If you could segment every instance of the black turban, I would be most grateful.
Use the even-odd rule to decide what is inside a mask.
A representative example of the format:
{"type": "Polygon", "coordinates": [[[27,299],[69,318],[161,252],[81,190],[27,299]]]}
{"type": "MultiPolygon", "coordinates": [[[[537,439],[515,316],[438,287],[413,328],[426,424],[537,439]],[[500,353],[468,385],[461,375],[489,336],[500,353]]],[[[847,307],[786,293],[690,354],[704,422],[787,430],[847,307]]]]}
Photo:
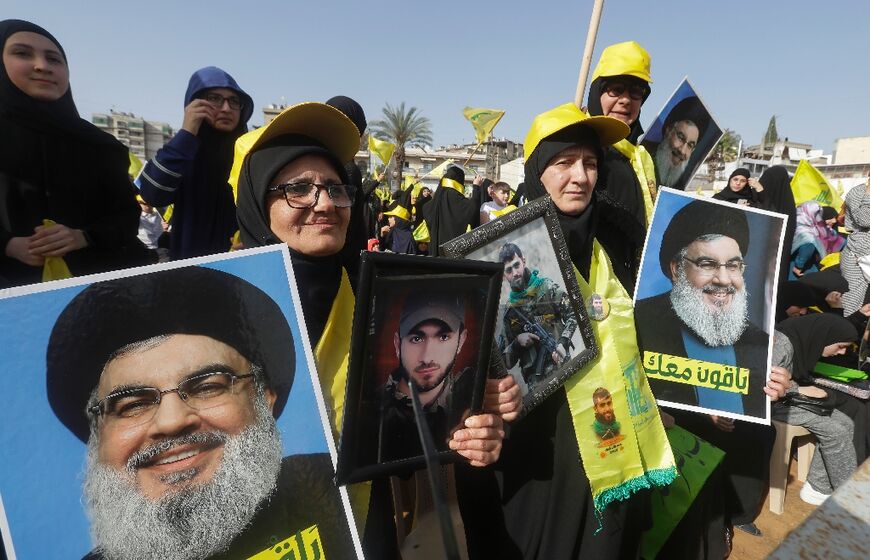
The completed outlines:
{"type": "Polygon", "coordinates": [[[295,374],[295,355],[293,338],[287,320],[275,301],[257,287],[231,274],[203,267],[191,266],[92,284],[73,299],[59,316],[52,330],[47,351],[47,391],[49,402],[55,414],[68,429],[82,441],[88,441],[90,430],[85,408],[107,362],[112,354],[126,345],[161,335],[182,334],[205,335],[231,346],[251,362],[263,367],[268,385],[277,396],[273,409],[274,416],[278,418],[286,402],[295,374]]]}
{"type": "Polygon", "coordinates": [[[671,126],[678,122],[685,121],[690,121],[694,123],[699,130],[699,138],[703,137],[710,120],[709,114],[702,104],[699,98],[695,96],[691,96],[683,99],[674,106],[666,118],[663,124],[663,128],[671,126]]]}
{"type": "Polygon", "coordinates": [[[664,232],[660,253],[660,266],[665,277],[671,278],[670,263],[675,260],[679,252],[701,236],[718,234],[734,239],[737,243],[743,256],[747,254],[749,246],[749,228],[747,219],[743,211],[720,204],[703,201],[692,201],[675,214],[664,232]]]}

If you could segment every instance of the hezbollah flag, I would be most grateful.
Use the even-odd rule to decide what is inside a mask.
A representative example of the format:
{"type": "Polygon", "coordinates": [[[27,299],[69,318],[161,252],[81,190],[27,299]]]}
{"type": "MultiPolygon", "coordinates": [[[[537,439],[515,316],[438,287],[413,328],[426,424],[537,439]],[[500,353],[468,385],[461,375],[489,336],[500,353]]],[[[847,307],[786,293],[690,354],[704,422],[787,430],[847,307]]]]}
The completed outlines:
{"type": "Polygon", "coordinates": [[[506,112],[504,111],[492,109],[466,107],[463,111],[463,115],[470,121],[475,131],[476,139],[478,143],[482,143],[492,131],[506,112]]]}
{"type": "Polygon", "coordinates": [[[791,187],[795,200],[795,204],[799,206],[805,202],[813,200],[824,206],[831,206],[838,209],[842,206],[843,202],[842,198],[823,175],[806,160],[801,160],[791,181],[791,187]]]}
{"type": "Polygon", "coordinates": [[[390,160],[396,147],[396,145],[386,141],[377,139],[373,135],[369,135],[368,144],[370,152],[376,154],[381,161],[386,165],[390,160]]]}

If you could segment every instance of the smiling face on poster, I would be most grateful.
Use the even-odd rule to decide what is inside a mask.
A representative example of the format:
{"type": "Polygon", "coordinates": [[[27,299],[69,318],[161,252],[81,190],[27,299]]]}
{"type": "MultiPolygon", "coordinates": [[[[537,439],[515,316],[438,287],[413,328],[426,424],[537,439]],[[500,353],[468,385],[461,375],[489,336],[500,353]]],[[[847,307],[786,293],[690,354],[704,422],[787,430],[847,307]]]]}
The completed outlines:
{"type": "Polygon", "coordinates": [[[274,247],[131,270],[19,289],[0,301],[0,315],[7,325],[25,315],[18,328],[2,333],[3,341],[20,349],[19,356],[2,358],[6,371],[19,371],[21,381],[0,414],[0,442],[8,459],[0,466],[0,493],[3,505],[3,540],[9,557],[62,557],[131,558],[249,557],[276,552],[353,558],[358,548],[345,493],[334,485],[330,434],[305,332],[286,247],[274,247]],[[45,548],[45,536],[50,534],[58,552],[45,548]],[[26,427],[14,419],[27,418],[26,427]]]}
{"type": "Polygon", "coordinates": [[[688,80],[684,79],[649,128],[643,139],[642,143],[654,160],[658,185],[684,191],[698,168],[722,136],[722,131],[688,80]]]}
{"type": "Polygon", "coordinates": [[[763,390],[769,374],[778,265],[784,233],[785,216],[696,197],[669,189],[663,189],[658,198],[644,252],[635,300],[635,319],[644,367],[657,400],[661,405],[769,424],[769,402],[763,390]]]}

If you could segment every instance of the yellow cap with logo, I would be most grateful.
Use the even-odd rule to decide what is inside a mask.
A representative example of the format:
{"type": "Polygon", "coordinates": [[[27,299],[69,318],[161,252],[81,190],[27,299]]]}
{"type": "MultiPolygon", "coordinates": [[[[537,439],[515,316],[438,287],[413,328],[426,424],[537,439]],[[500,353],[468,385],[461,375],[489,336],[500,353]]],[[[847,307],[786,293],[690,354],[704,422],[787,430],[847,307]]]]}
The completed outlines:
{"type": "Polygon", "coordinates": [[[603,116],[589,116],[572,103],[567,103],[536,116],[525,139],[524,150],[527,160],[543,139],[563,129],[581,122],[596,132],[602,145],[610,145],[626,137],[630,131],[628,125],[615,118],[603,116]]]}
{"type": "Polygon", "coordinates": [[[628,41],[609,46],[603,50],[599,61],[593,72],[591,79],[593,81],[600,77],[604,77],[624,75],[633,76],[643,80],[648,83],[652,83],[650,72],[651,59],[649,53],[635,41],[628,41]]]}
{"type": "Polygon", "coordinates": [[[356,127],[350,119],[340,111],[329,105],[317,102],[303,102],[287,108],[266,125],[240,136],[235,143],[233,163],[228,180],[233,189],[234,199],[237,199],[238,180],[245,157],[257,147],[264,144],[273,138],[287,134],[296,134],[309,137],[319,142],[342,162],[347,163],[352,161],[359,148],[360,137],[356,127]]]}

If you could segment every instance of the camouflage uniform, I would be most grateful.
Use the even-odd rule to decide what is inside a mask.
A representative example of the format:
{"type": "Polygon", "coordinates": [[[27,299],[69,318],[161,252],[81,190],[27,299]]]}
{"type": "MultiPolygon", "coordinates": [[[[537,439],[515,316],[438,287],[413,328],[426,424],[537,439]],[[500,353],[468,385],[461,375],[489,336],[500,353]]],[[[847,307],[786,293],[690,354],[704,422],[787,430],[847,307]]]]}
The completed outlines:
{"type": "Polygon", "coordinates": [[[526,289],[521,292],[511,291],[504,317],[501,349],[509,369],[519,362],[524,379],[531,386],[546,378],[556,365],[543,340],[526,348],[521,347],[516,340],[519,335],[528,331],[528,322],[534,322],[547,333],[552,341],[561,345],[568,360],[572,337],[577,327],[577,322],[566,292],[557,284],[548,278],[540,277],[536,269],[530,275],[526,289]]]}

